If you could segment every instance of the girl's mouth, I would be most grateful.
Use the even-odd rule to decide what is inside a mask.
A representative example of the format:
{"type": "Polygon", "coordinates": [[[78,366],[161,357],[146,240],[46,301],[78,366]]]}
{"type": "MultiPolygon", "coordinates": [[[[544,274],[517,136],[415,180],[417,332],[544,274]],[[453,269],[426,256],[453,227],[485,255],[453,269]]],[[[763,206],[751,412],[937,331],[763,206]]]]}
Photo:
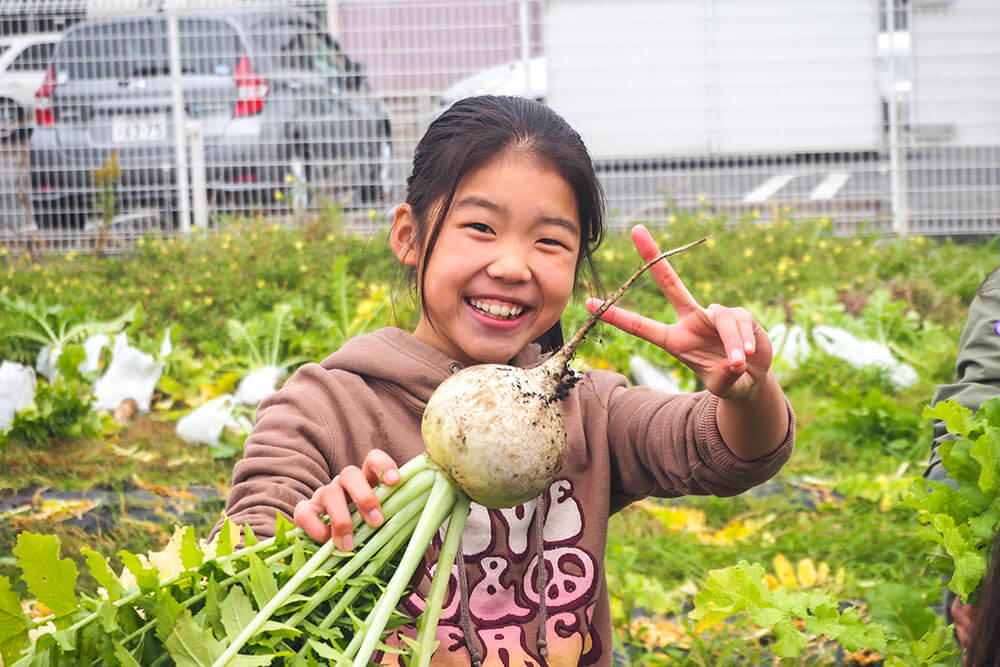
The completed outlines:
{"type": "Polygon", "coordinates": [[[492,319],[501,320],[514,320],[523,314],[526,309],[524,306],[507,302],[499,302],[488,300],[473,298],[467,298],[466,301],[475,311],[492,319]]]}

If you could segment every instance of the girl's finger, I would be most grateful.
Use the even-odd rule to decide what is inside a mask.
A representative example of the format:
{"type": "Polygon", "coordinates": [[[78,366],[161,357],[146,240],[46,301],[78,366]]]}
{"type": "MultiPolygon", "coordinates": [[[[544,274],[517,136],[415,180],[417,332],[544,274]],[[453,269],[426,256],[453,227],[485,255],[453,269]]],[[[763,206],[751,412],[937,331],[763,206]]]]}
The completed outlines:
{"type": "MultiPolygon", "coordinates": [[[[661,290],[680,317],[700,307],[667,259],[663,259],[652,266],[649,270],[661,290]]],[[[652,236],[644,225],[636,225],[631,230],[633,242],[637,250],[645,262],[650,261],[660,254],[660,250],[652,236]]]]}
{"type": "Polygon", "coordinates": [[[744,353],[748,357],[754,354],[756,350],[756,336],[755,319],[750,312],[743,308],[738,308],[731,309],[735,316],[737,323],[744,353]]]}
{"type": "MultiPolygon", "coordinates": [[[[665,345],[666,327],[663,323],[645,317],[617,306],[613,306],[601,315],[601,320],[618,328],[627,333],[662,347],[665,345]]],[[[593,313],[603,304],[602,300],[594,298],[587,298],[585,305],[589,312],[593,313]]]]}
{"type": "Polygon", "coordinates": [[[293,517],[295,524],[301,528],[310,538],[319,543],[327,541],[331,536],[330,528],[320,517],[322,511],[318,505],[312,500],[302,500],[295,507],[293,517]]]}
{"type": "Polygon", "coordinates": [[[381,524],[383,519],[379,502],[372,488],[361,469],[355,466],[346,466],[338,476],[340,485],[346,492],[365,521],[370,525],[375,527],[381,524]]]}
{"type": "Polygon", "coordinates": [[[398,468],[394,460],[386,453],[379,449],[372,449],[367,456],[363,464],[362,469],[369,484],[374,487],[378,484],[383,483],[389,486],[395,485],[400,479],[398,468]]]}
{"type": "Polygon", "coordinates": [[[347,551],[353,550],[353,522],[344,491],[337,477],[333,482],[319,489],[314,496],[314,500],[328,516],[329,522],[329,533],[337,548],[347,551]]]}
{"type": "Polygon", "coordinates": [[[732,310],[716,304],[712,304],[705,309],[715,327],[729,363],[730,370],[734,372],[740,372],[744,369],[746,362],[746,355],[744,342],[736,316],[732,310]]]}

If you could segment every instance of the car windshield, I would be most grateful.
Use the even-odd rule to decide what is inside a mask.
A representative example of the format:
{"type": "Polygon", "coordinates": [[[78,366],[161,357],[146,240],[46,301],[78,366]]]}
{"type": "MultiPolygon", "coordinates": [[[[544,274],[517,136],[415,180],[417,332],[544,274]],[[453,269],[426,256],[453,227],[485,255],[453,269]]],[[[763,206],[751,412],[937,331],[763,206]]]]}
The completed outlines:
{"type": "MultiPolygon", "coordinates": [[[[170,71],[166,20],[160,18],[101,23],[79,29],[63,43],[58,58],[58,70],[72,80],[109,79],[126,79],[169,75],[170,71]]],[[[198,74],[232,75],[239,58],[243,53],[237,33],[226,23],[214,20],[183,17],[179,20],[181,65],[182,72],[198,74]]]]}

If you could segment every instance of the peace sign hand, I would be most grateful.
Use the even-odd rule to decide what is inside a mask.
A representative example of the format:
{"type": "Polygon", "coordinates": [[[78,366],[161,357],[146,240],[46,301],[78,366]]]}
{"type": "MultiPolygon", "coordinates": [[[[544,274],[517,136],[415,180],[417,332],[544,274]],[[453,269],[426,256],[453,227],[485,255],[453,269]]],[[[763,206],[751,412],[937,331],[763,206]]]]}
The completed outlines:
{"type": "MultiPolygon", "coordinates": [[[[754,387],[767,376],[772,361],[772,351],[769,337],[754,317],[745,308],[727,308],[717,304],[701,307],[695,299],[665,258],[649,268],[660,288],[679,316],[678,323],[666,324],[613,305],[601,316],[602,320],[626,332],[659,346],[693,370],[711,393],[724,398],[741,398],[747,396],[754,387]]],[[[651,261],[660,252],[649,231],[641,224],[632,229],[632,239],[643,261],[651,261]]],[[[586,301],[586,308],[592,313],[601,306],[602,300],[591,298],[586,301]]]]}

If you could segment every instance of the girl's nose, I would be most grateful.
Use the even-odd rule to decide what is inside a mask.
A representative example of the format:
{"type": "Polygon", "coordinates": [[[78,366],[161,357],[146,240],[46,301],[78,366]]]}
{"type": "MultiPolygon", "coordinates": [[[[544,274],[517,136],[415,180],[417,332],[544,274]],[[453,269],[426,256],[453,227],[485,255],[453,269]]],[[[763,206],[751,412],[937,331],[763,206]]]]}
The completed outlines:
{"type": "Polygon", "coordinates": [[[495,257],[486,267],[486,273],[491,278],[506,282],[524,282],[530,280],[531,272],[526,261],[516,249],[508,249],[495,257]]]}

